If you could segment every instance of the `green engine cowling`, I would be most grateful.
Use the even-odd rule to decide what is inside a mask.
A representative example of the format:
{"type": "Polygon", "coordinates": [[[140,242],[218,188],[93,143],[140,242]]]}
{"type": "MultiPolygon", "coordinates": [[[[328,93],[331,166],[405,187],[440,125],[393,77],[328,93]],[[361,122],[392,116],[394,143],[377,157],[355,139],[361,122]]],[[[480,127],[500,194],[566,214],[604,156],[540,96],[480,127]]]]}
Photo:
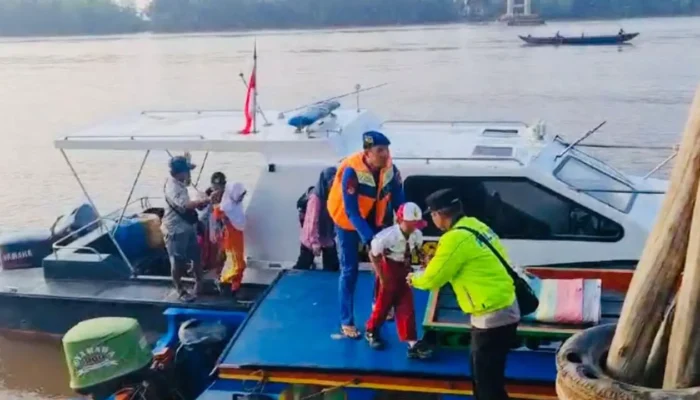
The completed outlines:
{"type": "Polygon", "coordinates": [[[69,330],[62,339],[63,346],[70,377],[70,388],[79,391],[105,384],[143,369],[152,362],[152,354],[147,341],[138,322],[134,319],[128,318],[107,317],[88,320],[81,322],[69,330]]]}

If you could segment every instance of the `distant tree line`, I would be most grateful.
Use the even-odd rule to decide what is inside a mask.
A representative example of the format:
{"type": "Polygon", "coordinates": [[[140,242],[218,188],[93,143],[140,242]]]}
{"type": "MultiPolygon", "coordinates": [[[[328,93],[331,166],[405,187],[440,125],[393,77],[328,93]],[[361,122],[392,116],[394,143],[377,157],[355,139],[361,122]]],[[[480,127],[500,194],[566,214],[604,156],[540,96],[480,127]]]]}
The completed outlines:
{"type": "Polygon", "coordinates": [[[51,35],[81,35],[126,33],[142,31],[147,29],[147,23],[133,8],[121,6],[110,0],[0,0],[0,36],[51,35]]]}
{"type": "MultiPolygon", "coordinates": [[[[479,11],[488,17],[495,17],[505,12],[505,0],[206,0],[155,0],[141,13],[130,5],[134,0],[49,0],[0,0],[0,36],[45,35],[79,35],[127,33],[143,31],[166,32],[217,31],[251,29],[271,29],[390,25],[455,22],[465,17],[465,13],[477,2],[479,11]]],[[[606,18],[700,14],[700,0],[533,0],[533,11],[547,18],[606,18]]]]}
{"type": "Polygon", "coordinates": [[[533,6],[537,8],[542,16],[553,18],[561,17],[566,18],[593,18],[663,16],[700,14],[700,0],[533,0],[533,6]]]}
{"type": "Polygon", "coordinates": [[[154,31],[189,31],[212,30],[308,28],[335,26],[364,26],[451,22],[459,19],[459,3],[454,0],[153,0],[146,12],[154,31]]]}

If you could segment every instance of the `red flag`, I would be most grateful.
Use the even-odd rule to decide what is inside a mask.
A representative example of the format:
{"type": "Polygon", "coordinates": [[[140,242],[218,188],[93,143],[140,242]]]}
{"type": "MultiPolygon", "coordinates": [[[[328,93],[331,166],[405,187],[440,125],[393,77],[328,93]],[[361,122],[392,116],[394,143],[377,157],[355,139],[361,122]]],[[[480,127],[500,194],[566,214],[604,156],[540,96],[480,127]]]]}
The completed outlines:
{"type": "Polygon", "coordinates": [[[248,84],[245,106],[245,114],[246,124],[241,133],[244,134],[251,134],[251,126],[254,133],[256,131],[257,101],[256,77],[257,65],[257,46],[254,40],[253,63],[253,67],[248,84]]]}
{"type": "Polygon", "coordinates": [[[256,85],[256,71],[254,67],[250,76],[246,98],[245,102],[245,106],[244,113],[246,122],[244,127],[241,132],[243,134],[250,134],[253,120],[253,113],[255,113],[255,110],[251,110],[252,107],[255,107],[253,99],[256,85]]]}

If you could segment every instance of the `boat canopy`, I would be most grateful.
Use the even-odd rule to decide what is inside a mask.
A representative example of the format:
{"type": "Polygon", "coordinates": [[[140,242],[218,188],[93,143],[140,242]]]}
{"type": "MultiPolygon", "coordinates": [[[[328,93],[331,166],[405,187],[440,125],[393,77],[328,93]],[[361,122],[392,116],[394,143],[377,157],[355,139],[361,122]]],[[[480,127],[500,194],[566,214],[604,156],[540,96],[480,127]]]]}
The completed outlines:
{"type": "Polygon", "coordinates": [[[238,130],[246,124],[243,111],[146,111],[93,126],[55,140],[55,147],[61,150],[97,150],[146,151],[159,150],[177,152],[229,152],[262,154],[268,161],[294,160],[334,162],[362,148],[362,133],[370,130],[380,130],[387,134],[392,142],[392,157],[403,162],[498,162],[506,166],[525,167],[544,144],[544,124],[530,125],[514,121],[424,121],[396,120],[382,121],[368,110],[338,109],[338,102],[327,102],[309,108],[288,118],[281,112],[277,118],[259,126],[256,133],[243,134],[238,130]]]}
{"type": "Polygon", "coordinates": [[[365,110],[341,110],[317,119],[303,131],[298,130],[288,124],[283,114],[279,114],[280,118],[259,126],[257,132],[242,135],[239,130],[245,125],[245,114],[241,111],[212,110],[208,111],[146,111],[90,127],[73,134],[61,137],[54,141],[55,147],[62,150],[76,149],[89,150],[155,150],[178,151],[235,152],[261,153],[267,156],[288,157],[294,155],[302,155],[307,159],[315,156],[339,158],[344,156],[353,140],[360,143],[361,134],[367,130],[375,129],[382,123],[373,114],[365,110]]]}

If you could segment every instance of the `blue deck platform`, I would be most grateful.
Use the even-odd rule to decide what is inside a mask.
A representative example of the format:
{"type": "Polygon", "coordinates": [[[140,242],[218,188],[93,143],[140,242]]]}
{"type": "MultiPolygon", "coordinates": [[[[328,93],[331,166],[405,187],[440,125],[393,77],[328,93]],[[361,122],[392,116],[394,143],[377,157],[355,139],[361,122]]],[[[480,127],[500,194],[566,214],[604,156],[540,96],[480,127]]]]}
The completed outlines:
{"type": "MultiPolygon", "coordinates": [[[[394,323],[390,322],[384,325],[382,334],[387,343],[386,349],[379,351],[370,349],[364,340],[353,340],[338,337],[339,327],[338,285],[337,274],[314,271],[289,271],[280,277],[264,298],[252,312],[237,333],[222,358],[220,370],[242,370],[285,371],[326,374],[349,374],[391,377],[426,377],[459,381],[470,380],[469,350],[455,350],[441,349],[436,352],[434,359],[427,361],[409,360],[406,356],[406,346],[398,341],[394,323]]],[[[506,375],[513,384],[536,384],[553,385],[555,377],[554,351],[517,349],[510,353],[506,375]]],[[[362,328],[369,315],[373,294],[374,279],[371,273],[361,271],[356,292],[356,324],[362,328]]],[[[420,326],[428,301],[429,293],[415,290],[416,317],[420,335],[422,330],[420,326]]]]}

